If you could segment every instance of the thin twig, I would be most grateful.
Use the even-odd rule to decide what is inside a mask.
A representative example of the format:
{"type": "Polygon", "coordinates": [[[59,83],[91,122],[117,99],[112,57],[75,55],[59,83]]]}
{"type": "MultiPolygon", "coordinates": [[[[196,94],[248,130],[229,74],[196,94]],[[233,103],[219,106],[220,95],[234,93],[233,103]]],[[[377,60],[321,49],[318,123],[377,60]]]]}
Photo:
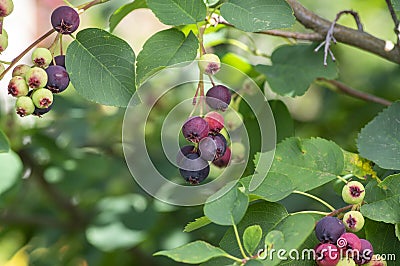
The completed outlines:
{"type": "Polygon", "coordinates": [[[344,207],[343,207],[334,211],[327,215],[328,216],[334,216],[339,214],[343,212],[352,208],[353,206],[354,205],[349,205],[344,207]]]}
{"type": "Polygon", "coordinates": [[[320,81],[328,83],[332,85],[339,90],[345,94],[346,94],[354,98],[357,98],[365,101],[377,103],[385,106],[389,106],[393,103],[390,101],[371,94],[364,92],[356,90],[339,81],[334,80],[330,80],[323,78],[318,78],[317,81],[320,81]]]}
{"type": "Polygon", "coordinates": [[[399,25],[400,27],[400,22],[397,16],[393,6],[391,2],[391,0],[386,0],[386,3],[388,7],[390,13],[393,21],[395,25],[394,30],[395,33],[397,37],[397,45],[399,45],[400,43],[400,32],[399,25]]]}

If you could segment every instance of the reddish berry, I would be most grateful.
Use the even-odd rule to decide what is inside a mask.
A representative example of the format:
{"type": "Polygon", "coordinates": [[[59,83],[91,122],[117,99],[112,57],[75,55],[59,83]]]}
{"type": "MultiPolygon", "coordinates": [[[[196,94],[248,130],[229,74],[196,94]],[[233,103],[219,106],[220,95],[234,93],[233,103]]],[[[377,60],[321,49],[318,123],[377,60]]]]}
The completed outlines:
{"type": "Polygon", "coordinates": [[[371,243],[365,239],[360,239],[361,243],[361,248],[359,252],[354,256],[354,259],[357,264],[362,265],[367,263],[371,261],[373,257],[374,253],[373,248],[371,243]]]}
{"type": "Polygon", "coordinates": [[[345,251],[347,256],[350,257],[355,254],[356,254],[360,251],[361,247],[361,242],[357,235],[356,235],[352,233],[343,233],[337,241],[337,247],[342,250],[345,251]]]}
{"type": "Polygon", "coordinates": [[[225,152],[223,156],[217,159],[212,162],[215,166],[222,168],[228,166],[229,163],[231,158],[231,151],[229,147],[227,147],[225,152]]]}
{"type": "Polygon", "coordinates": [[[213,111],[208,113],[207,113],[204,118],[208,124],[210,133],[214,134],[220,132],[224,126],[224,119],[222,115],[217,112],[213,111]]]}
{"type": "Polygon", "coordinates": [[[13,9],[14,9],[14,5],[12,0],[0,0],[0,17],[5,17],[12,13],[13,9]]]}
{"type": "Polygon", "coordinates": [[[8,94],[9,94],[15,97],[25,96],[28,94],[29,90],[24,78],[20,76],[13,76],[8,85],[8,94]]]}
{"type": "Polygon", "coordinates": [[[328,243],[323,243],[318,245],[315,249],[316,257],[316,263],[320,266],[336,266],[340,258],[339,250],[338,249],[335,245],[328,243]]]}
{"type": "Polygon", "coordinates": [[[196,143],[198,143],[200,140],[208,135],[209,129],[208,123],[202,118],[198,116],[194,117],[192,117],[187,120],[184,124],[182,128],[182,132],[185,138],[190,141],[196,143]]]}

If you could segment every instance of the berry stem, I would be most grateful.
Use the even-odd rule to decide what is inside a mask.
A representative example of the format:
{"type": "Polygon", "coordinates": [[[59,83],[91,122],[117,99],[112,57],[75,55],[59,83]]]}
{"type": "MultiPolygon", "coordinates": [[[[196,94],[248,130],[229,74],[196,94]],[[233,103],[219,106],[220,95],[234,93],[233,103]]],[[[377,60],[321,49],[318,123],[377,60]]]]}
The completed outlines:
{"type": "Polygon", "coordinates": [[[111,0],[94,0],[92,1],[91,1],[87,3],[80,5],[76,8],[79,10],[83,10],[81,12],[85,11],[91,7],[95,5],[105,3],[111,0]]]}
{"type": "Polygon", "coordinates": [[[325,201],[318,197],[305,192],[303,192],[295,190],[294,192],[293,190],[293,193],[303,195],[318,201],[324,205],[333,212],[334,210],[335,212],[335,208],[325,201]]]}
{"type": "Polygon", "coordinates": [[[3,30],[3,23],[4,17],[0,17],[0,34],[2,34],[3,30]]]}
{"type": "Polygon", "coordinates": [[[0,63],[9,65],[13,62],[11,62],[0,60],[0,63]]]}
{"type": "Polygon", "coordinates": [[[353,175],[354,174],[349,174],[342,177],[340,176],[337,176],[337,178],[346,184],[348,183],[348,180],[347,179],[352,177],[353,175]]]}
{"type": "Polygon", "coordinates": [[[334,216],[342,212],[352,208],[353,206],[354,205],[350,205],[343,207],[333,211],[329,214],[326,216],[334,216]]]}
{"type": "Polygon", "coordinates": [[[330,213],[326,212],[316,211],[297,211],[299,212],[290,213],[290,215],[303,214],[319,214],[325,216],[329,216],[330,213]]]}
{"type": "Polygon", "coordinates": [[[232,214],[231,216],[232,224],[236,239],[241,253],[244,259],[249,259],[247,255],[245,253],[240,239],[237,227],[235,223],[232,214]]]}
{"type": "Polygon", "coordinates": [[[222,255],[225,257],[233,260],[242,264],[243,260],[242,262],[242,259],[236,257],[229,254],[224,254],[226,255],[222,255]]]}

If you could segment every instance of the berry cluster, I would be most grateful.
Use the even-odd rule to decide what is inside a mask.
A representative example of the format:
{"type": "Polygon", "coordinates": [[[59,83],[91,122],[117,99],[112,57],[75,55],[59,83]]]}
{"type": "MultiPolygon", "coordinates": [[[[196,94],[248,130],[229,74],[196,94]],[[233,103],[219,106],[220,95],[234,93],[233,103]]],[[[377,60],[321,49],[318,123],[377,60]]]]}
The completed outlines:
{"type": "MultiPolygon", "coordinates": [[[[8,85],[8,93],[17,98],[16,103],[16,113],[22,117],[30,115],[34,115],[40,117],[51,110],[53,102],[53,94],[63,92],[68,86],[70,81],[68,73],[65,66],[65,57],[62,53],[62,48],[60,55],[54,57],[52,52],[47,48],[39,47],[32,52],[32,66],[23,64],[16,66],[13,70],[11,79],[8,85]]],[[[79,24],[79,14],[73,8],[66,6],[61,6],[53,11],[51,17],[51,23],[55,31],[59,32],[59,38],[64,34],[70,34],[78,28],[79,24]]],[[[3,31],[2,37],[6,31],[3,31]]],[[[1,45],[1,37],[0,39],[0,47],[1,45]]]]}
{"type": "MultiPolygon", "coordinates": [[[[345,213],[342,220],[336,217],[327,216],[318,221],[315,227],[315,234],[320,243],[315,247],[316,261],[319,266],[336,266],[354,265],[382,266],[387,263],[378,259],[374,254],[373,248],[370,242],[365,239],[361,239],[354,233],[360,231],[364,225],[364,217],[358,210],[351,210],[345,213]]],[[[356,209],[362,204],[365,194],[364,186],[358,181],[351,181],[344,186],[342,192],[342,197],[345,202],[353,205],[353,209],[356,209]]]]}
{"type": "Polygon", "coordinates": [[[222,85],[216,85],[209,89],[206,95],[206,102],[214,111],[207,113],[204,117],[198,116],[191,117],[186,121],[182,127],[182,132],[184,137],[193,144],[182,147],[177,156],[177,163],[181,175],[185,180],[191,184],[198,184],[205,180],[209,174],[210,170],[209,161],[218,167],[227,167],[231,158],[231,151],[228,145],[227,139],[220,133],[224,126],[224,117],[216,111],[224,112],[230,103],[231,99],[231,93],[229,89],[222,85]]]}

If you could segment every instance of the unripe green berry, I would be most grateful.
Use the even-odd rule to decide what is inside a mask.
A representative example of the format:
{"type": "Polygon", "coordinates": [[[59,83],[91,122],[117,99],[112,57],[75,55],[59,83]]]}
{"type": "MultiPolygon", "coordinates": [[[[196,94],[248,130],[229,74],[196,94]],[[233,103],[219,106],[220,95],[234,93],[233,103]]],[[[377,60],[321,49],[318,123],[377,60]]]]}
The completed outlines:
{"type": "Polygon", "coordinates": [[[239,161],[239,162],[244,160],[245,158],[246,149],[244,145],[240,142],[233,142],[231,146],[232,158],[232,160],[239,161]]]}
{"type": "Polygon", "coordinates": [[[344,201],[345,202],[349,204],[361,204],[365,196],[365,189],[363,185],[360,182],[356,181],[350,181],[343,187],[342,192],[342,197],[344,201]]]}
{"type": "Polygon", "coordinates": [[[337,266],[356,266],[356,264],[354,260],[350,258],[344,258],[340,259],[336,265],[337,266]]]}
{"type": "Polygon", "coordinates": [[[345,214],[343,218],[343,222],[347,230],[351,232],[357,232],[361,230],[363,228],[365,220],[364,219],[363,215],[358,211],[350,211],[346,213],[345,214]]]}
{"type": "Polygon", "coordinates": [[[13,70],[12,74],[13,78],[15,76],[20,76],[25,78],[26,73],[31,69],[31,67],[25,64],[19,64],[21,65],[17,65],[13,70]]]}
{"type": "Polygon", "coordinates": [[[53,95],[51,91],[47,89],[42,88],[34,91],[32,95],[32,99],[35,106],[42,109],[44,108],[48,108],[53,102],[53,95]]]}
{"type": "Polygon", "coordinates": [[[28,70],[25,76],[25,79],[29,87],[32,88],[36,89],[38,88],[42,88],[46,86],[48,79],[48,78],[47,74],[45,70],[39,67],[32,67],[32,68],[28,70]]]}
{"type": "Polygon", "coordinates": [[[199,59],[198,64],[200,71],[210,75],[213,75],[217,73],[220,69],[221,64],[218,56],[214,54],[203,54],[199,59]]]}
{"type": "Polygon", "coordinates": [[[8,46],[8,35],[5,29],[3,27],[2,32],[0,35],[0,53],[4,51],[8,46]]]}
{"type": "Polygon", "coordinates": [[[35,106],[31,98],[27,96],[22,96],[18,98],[16,102],[16,112],[19,116],[23,117],[29,115],[33,113],[35,109],[35,106]]]}
{"type": "Polygon", "coordinates": [[[13,1],[11,0],[0,0],[0,17],[5,17],[9,15],[13,11],[14,7],[13,1]]]}
{"type": "Polygon", "coordinates": [[[8,85],[8,93],[13,96],[16,97],[25,96],[28,94],[29,90],[24,78],[20,76],[13,76],[8,85]]]}
{"type": "Polygon", "coordinates": [[[46,68],[52,61],[53,57],[51,53],[47,48],[39,47],[33,51],[31,58],[34,65],[39,67],[46,68]]]}
{"type": "Polygon", "coordinates": [[[226,130],[231,131],[235,130],[240,127],[243,123],[243,117],[241,113],[236,112],[232,110],[231,110],[225,113],[224,117],[226,130]]]}

